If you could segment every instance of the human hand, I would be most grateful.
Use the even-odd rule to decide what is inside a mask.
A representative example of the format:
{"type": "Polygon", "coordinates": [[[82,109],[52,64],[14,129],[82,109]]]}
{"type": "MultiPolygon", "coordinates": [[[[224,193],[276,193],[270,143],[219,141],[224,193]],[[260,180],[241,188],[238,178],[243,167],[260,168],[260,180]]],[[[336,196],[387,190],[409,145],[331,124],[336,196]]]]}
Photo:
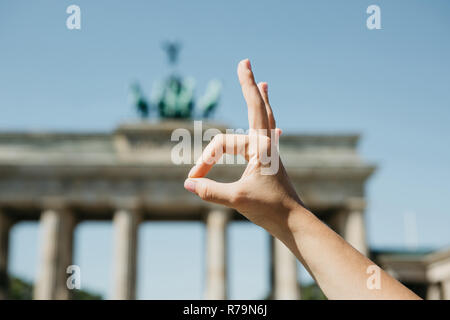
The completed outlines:
{"type": "Polygon", "coordinates": [[[382,270],[380,280],[383,284],[383,290],[372,290],[367,287],[367,268],[377,266],[350,245],[304,207],[296,193],[279,158],[277,143],[281,131],[276,129],[274,117],[268,99],[267,83],[261,83],[256,85],[249,60],[242,60],[238,66],[238,76],[248,108],[249,135],[238,135],[222,134],[216,135],[204,151],[201,158],[191,170],[184,186],[204,200],[221,204],[236,209],[251,221],[265,229],[285,244],[302,263],[311,274],[329,299],[420,299],[416,295],[382,270]],[[217,161],[222,157],[223,153],[243,155],[249,163],[239,180],[231,183],[220,183],[204,177],[217,161]]]}
{"type": "Polygon", "coordinates": [[[277,128],[274,117],[268,98],[268,84],[263,82],[256,85],[249,60],[242,60],[238,65],[238,76],[248,108],[249,135],[223,134],[216,135],[204,150],[202,156],[191,170],[184,185],[186,189],[196,194],[203,200],[221,204],[235,209],[245,216],[251,221],[275,235],[289,227],[291,213],[302,204],[289,179],[278,154],[278,139],[282,131],[277,128]],[[239,180],[231,183],[221,183],[205,178],[206,175],[224,153],[243,155],[248,162],[246,169],[239,180]]]}

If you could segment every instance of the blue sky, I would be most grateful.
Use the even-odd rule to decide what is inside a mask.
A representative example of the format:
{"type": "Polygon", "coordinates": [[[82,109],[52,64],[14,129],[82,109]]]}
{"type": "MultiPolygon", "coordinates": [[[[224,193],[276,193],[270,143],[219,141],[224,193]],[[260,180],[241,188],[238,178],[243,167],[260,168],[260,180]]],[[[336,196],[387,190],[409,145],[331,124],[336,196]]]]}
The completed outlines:
{"type": "MultiPolygon", "coordinates": [[[[450,245],[450,213],[446,201],[450,195],[450,150],[447,140],[450,136],[450,44],[448,40],[450,29],[450,2],[446,1],[269,1],[33,1],[0,1],[0,130],[106,131],[136,117],[127,100],[129,84],[137,79],[148,93],[154,81],[166,75],[168,70],[160,43],[167,39],[177,39],[183,42],[179,70],[183,75],[196,77],[200,94],[210,78],[219,78],[224,84],[222,103],[214,119],[232,126],[245,128],[247,124],[245,106],[236,77],[236,63],[243,58],[250,58],[258,81],[268,81],[271,98],[279,126],[289,132],[361,133],[360,152],[365,159],[380,166],[366,187],[369,199],[368,220],[370,245],[378,247],[402,247],[405,243],[403,218],[406,211],[416,213],[419,246],[438,248],[450,245]],[[66,25],[66,7],[75,3],[81,7],[81,30],[67,30],[66,25]],[[368,30],[366,8],[373,3],[381,7],[382,30],[368,30]]],[[[203,227],[195,223],[147,223],[141,228],[138,297],[143,298],[201,298],[203,281],[203,227]]],[[[233,224],[230,231],[231,298],[262,298],[268,291],[267,238],[259,228],[248,224],[233,224]]],[[[110,289],[112,250],[112,227],[106,223],[84,223],[77,228],[75,262],[82,267],[82,286],[106,294],[110,289]]],[[[29,279],[36,275],[38,226],[24,223],[15,227],[12,234],[11,271],[29,279]]]]}

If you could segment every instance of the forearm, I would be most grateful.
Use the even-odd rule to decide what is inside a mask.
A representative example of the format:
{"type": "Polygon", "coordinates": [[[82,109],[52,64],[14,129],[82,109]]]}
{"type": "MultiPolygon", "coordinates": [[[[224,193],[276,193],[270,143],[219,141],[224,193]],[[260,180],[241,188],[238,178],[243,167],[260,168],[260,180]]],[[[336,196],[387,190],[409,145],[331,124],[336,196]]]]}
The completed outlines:
{"type": "Polygon", "coordinates": [[[284,217],[286,221],[280,225],[285,226],[285,230],[274,230],[274,235],[284,242],[309,271],[329,299],[420,299],[415,294],[385,272],[377,267],[374,263],[355,249],[337,234],[306,209],[298,204],[284,217]],[[368,280],[372,274],[367,269],[372,266],[379,274],[380,288],[374,288],[368,285],[368,280]]]}
{"type": "Polygon", "coordinates": [[[256,84],[249,60],[242,60],[238,66],[238,76],[248,108],[249,126],[253,133],[246,135],[216,135],[204,151],[201,158],[189,173],[189,177],[185,182],[185,188],[194,193],[204,200],[228,206],[237,210],[254,223],[263,227],[273,235],[285,243],[310,272],[329,299],[414,299],[419,298],[386,273],[379,269],[368,259],[353,248],[306,209],[302,205],[279,158],[279,169],[267,175],[268,164],[265,160],[269,154],[272,159],[278,158],[278,138],[282,131],[276,128],[275,119],[269,102],[267,83],[256,84]],[[240,179],[232,183],[221,183],[205,178],[211,168],[224,152],[232,154],[239,154],[249,161],[240,179]],[[372,276],[366,272],[374,268],[382,286],[378,289],[368,285],[368,279],[372,276]]]}

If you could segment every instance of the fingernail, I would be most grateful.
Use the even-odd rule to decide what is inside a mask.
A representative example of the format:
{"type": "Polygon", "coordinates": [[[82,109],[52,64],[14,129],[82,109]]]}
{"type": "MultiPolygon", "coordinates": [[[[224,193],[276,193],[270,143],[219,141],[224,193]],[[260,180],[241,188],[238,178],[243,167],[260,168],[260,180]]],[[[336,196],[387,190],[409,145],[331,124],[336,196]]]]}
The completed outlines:
{"type": "Polygon", "coordinates": [[[188,177],[192,177],[192,176],[195,171],[197,167],[197,165],[194,165],[190,170],[188,174],[188,177]]]}
{"type": "Polygon", "coordinates": [[[193,193],[195,193],[196,186],[196,182],[194,180],[188,179],[187,179],[184,184],[184,188],[189,191],[193,193]]]}
{"type": "Polygon", "coordinates": [[[247,66],[249,70],[252,70],[251,64],[249,59],[247,59],[247,66]]]}
{"type": "Polygon", "coordinates": [[[266,93],[268,93],[268,83],[264,83],[263,88],[266,93]]]}

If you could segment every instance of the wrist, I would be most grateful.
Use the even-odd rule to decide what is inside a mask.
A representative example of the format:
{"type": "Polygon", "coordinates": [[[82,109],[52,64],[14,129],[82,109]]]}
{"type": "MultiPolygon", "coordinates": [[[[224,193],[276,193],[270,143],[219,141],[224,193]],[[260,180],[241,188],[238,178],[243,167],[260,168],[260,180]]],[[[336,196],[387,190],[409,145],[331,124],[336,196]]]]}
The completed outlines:
{"type": "Polygon", "coordinates": [[[292,235],[301,231],[311,220],[312,213],[305,208],[302,203],[298,200],[291,199],[285,202],[284,208],[279,216],[280,220],[273,224],[271,228],[267,229],[272,235],[281,240],[288,239],[292,238],[292,235]]]}
{"type": "Polygon", "coordinates": [[[289,234],[294,234],[299,232],[303,229],[307,227],[311,220],[311,217],[315,217],[310,211],[306,209],[302,203],[297,202],[292,208],[289,212],[286,223],[286,232],[289,234]]]}

